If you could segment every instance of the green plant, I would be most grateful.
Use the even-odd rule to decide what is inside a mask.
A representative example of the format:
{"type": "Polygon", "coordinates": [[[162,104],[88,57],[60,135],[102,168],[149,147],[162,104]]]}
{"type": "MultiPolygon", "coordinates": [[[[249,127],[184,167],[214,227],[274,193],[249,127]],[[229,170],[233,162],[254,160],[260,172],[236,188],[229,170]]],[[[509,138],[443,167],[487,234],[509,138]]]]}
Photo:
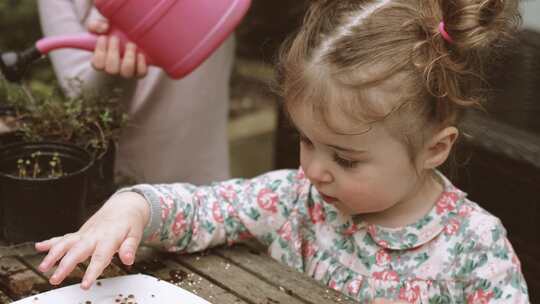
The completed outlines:
{"type": "Polygon", "coordinates": [[[125,124],[127,120],[120,102],[121,91],[114,89],[105,91],[108,93],[98,93],[82,89],[82,82],[78,80],[71,81],[71,89],[82,93],[75,96],[66,96],[57,83],[50,89],[40,89],[30,88],[24,84],[12,84],[2,79],[1,84],[6,96],[6,104],[14,108],[14,117],[18,130],[22,133],[26,141],[53,141],[71,143],[83,148],[92,153],[95,158],[100,157],[107,149],[110,142],[117,140],[120,128],[125,124]]]}
{"type": "Polygon", "coordinates": [[[28,47],[32,41],[35,41],[42,36],[42,35],[39,23],[39,16],[36,4],[36,1],[31,1],[5,0],[0,2],[0,18],[2,25],[0,31],[0,44],[4,50],[7,49],[22,49],[28,47]]]}
{"type": "Polygon", "coordinates": [[[39,151],[31,154],[30,158],[27,159],[23,158],[19,158],[17,161],[17,173],[18,177],[23,178],[38,178],[43,177],[52,178],[56,178],[60,177],[64,175],[64,171],[62,165],[61,159],[58,153],[54,153],[50,158],[50,159],[39,151]]]}

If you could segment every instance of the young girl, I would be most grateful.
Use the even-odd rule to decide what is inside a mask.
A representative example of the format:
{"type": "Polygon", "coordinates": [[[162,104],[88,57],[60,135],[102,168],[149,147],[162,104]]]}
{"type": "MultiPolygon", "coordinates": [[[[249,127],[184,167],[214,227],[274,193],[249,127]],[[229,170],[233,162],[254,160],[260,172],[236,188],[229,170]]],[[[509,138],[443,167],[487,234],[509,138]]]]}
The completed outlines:
{"type": "Polygon", "coordinates": [[[272,257],[363,303],[379,298],[410,303],[529,303],[527,290],[518,259],[506,237],[506,232],[499,220],[470,200],[437,170],[447,159],[458,136],[457,122],[461,110],[482,100],[482,73],[519,19],[515,1],[491,0],[376,0],[329,0],[315,2],[309,10],[303,25],[282,56],[280,77],[286,110],[301,136],[301,169],[269,172],[251,180],[237,179],[202,187],[187,184],[139,185],[116,193],[78,232],[36,244],[37,250],[49,252],[39,269],[47,272],[59,259],[61,263],[51,279],[51,284],[59,284],[77,263],[93,256],[81,286],[88,289],[117,251],[125,264],[132,264],[139,241],[171,251],[194,252],[218,245],[255,238],[267,246],[272,257]]]}

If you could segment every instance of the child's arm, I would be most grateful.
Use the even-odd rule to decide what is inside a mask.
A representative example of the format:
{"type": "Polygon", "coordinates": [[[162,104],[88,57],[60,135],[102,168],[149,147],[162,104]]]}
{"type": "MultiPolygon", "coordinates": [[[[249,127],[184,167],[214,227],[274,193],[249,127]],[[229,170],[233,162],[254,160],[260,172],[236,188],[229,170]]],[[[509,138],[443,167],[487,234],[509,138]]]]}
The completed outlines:
{"type": "Polygon", "coordinates": [[[519,260],[506,236],[506,232],[503,226],[498,221],[493,225],[488,225],[478,228],[486,231],[479,232],[483,237],[477,241],[473,252],[464,262],[461,272],[465,275],[469,273],[469,281],[465,289],[466,296],[468,303],[510,303],[519,304],[530,303],[526,283],[522,274],[519,260]]]}
{"type": "Polygon", "coordinates": [[[47,272],[59,261],[59,266],[50,280],[51,284],[60,284],[76,265],[91,256],[91,261],[83,279],[82,288],[89,288],[110,262],[114,253],[118,252],[122,262],[127,265],[132,264],[145,227],[146,240],[155,245],[178,251],[195,251],[223,243],[230,243],[254,236],[267,243],[271,241],[276,229],[282,225],[289,211],[289,207],[296,201],[299,185],[295,171],[278,171],[266,174],[251,180],[233,180],[215,184],[207,187],[197,187],[187,184],[155,185],[141,185],[121,191],[109,199],[102,208],[85,223],[78,232],[35,244],[38,251],[48,251],[47,255],[39,267],[40,271],[47,272]]]}
{"type": "Polygon", "coordinates": [[[171,251],[194,252],[222,244],[232,244],[236,242],[255,237],[268,245],[274,238],[276,232],[283,224],[298,196],[298,182],[296,171],[284,170],[265,174],[250,180],[238,179],[217,183],[210,186],[198,187],[187,184],[153,185],[140,185],[130,189],[144,196],[151,205],[151,215],[149,224],[145,230],[145,243],[171,251]]]}

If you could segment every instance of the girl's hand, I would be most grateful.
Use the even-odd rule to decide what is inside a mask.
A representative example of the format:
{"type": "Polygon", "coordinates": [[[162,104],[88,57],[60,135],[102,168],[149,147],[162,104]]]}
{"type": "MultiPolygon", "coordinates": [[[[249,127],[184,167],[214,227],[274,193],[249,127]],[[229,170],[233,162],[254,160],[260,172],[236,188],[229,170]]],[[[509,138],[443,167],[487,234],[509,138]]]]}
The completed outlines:
{"type": "Polygon", "coordinates": [[[118,251],[121,262],[127,265],[133,265],[135,258],[135,254],[141,240],[144,228],[149,220],[150,208],[144,197],[134,192],[124,192],[115,195],[108,200],[101,209],[92,216],[77,232],[60,237],[56,237],[36,244],[36,249],[41,252],[49,252],[37,269],[43,272],[47,272],[59,261],[58,267],[51,277],[49,282],[53,285],[59,285],[65,278],[78,264],[86,260],[91,256],[91,260],[86,271],[81,285],[83,289],[88,289],[110,263],[114,254],[118,251]]]}
{"type": "MultiPolygon", "coordinates": [[[[97,70],[104,71],[109,74],[114,75],[119,75],[125,78],[140,77],[144,77],[147,73],[148,69],[145,57],[142,53],[137,52],[136,45],[130,42],[126,43],[125,51],[123,57],[120,56],[120,50],[119,39],[114,36],[99,35],[98,39],[92,60],[93,67],[97,70]]],[[[90,22],[88,27],[90,31],[99,34],[103,34],[107,33],[109,26],[108,22],[104,20],[90,22]]]]}

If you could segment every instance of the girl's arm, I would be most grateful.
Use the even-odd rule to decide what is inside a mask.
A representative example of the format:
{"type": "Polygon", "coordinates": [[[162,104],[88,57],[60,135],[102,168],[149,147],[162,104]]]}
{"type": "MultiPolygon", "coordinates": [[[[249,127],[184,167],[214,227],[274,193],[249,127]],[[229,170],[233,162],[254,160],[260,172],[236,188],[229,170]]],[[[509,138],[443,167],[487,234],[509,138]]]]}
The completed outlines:
{"type": "Polygon", "coordinates": [[[170,251],[193,252],[198,251],[221,244],[231,244],[254,237],[268,245],[275,237],[276,231],[282,226],[296,201],[298,196],[298,186],[297,171],[284,170],[265,174],[250,180],[236,179],[214,184],[210,186],[198,187],[187,184],[153,185],[140,185],[126,190],[136,192],[144,196],[151,206],[150,222],[145,230],[145,242],[150,245],[164,248],[170,251]]]}
{"type": "Polygon", "coordinates": [[[51,285],[59,285],[76,265],[92,257],[83,279],[82,288],[88,289],[111,261],[117,251],[121,261],[128,266],[134,262],[136,252],[145,230],[146,240],[151,244],[171,250],[192,252],[225,243],[232,243],[255,236],[265,243],[270,243],[274,239],[275,231],[281,226],[297,199],[301,183],[306,180],[296,178],[296,171],[275,171],[250,180],[232,180],[205,187],[197,187],[187,184],[155,185],[141,185],[119,191],[108,200],[101,209],[88,220],[77,232],[36,243],[36,249],[41,252],[49,252],[39,266],[39,271],[48,272],[58,261],[58,266],[50,280],[51,285]]]}

